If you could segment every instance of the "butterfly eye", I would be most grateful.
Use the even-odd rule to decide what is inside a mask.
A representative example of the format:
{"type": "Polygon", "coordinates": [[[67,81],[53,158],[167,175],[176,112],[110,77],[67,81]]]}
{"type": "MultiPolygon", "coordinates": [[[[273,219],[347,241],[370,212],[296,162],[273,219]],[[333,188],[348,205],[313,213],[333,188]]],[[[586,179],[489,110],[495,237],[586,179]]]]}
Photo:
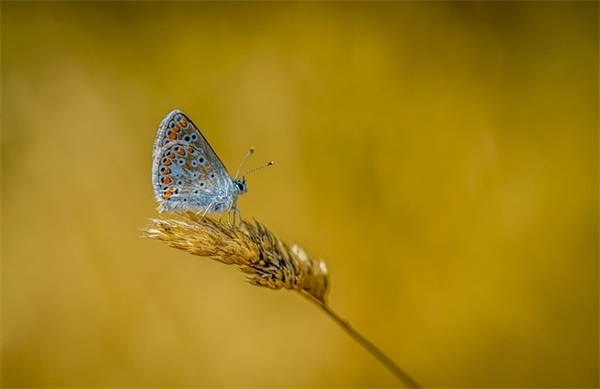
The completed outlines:
{"type": "Polygon", "coordinates": [[[235,184],[237,188],[240,193],[244,193],[246,190],[246,186],[244,182],[238,181],[234,181],[234,185],[235,184]]]}

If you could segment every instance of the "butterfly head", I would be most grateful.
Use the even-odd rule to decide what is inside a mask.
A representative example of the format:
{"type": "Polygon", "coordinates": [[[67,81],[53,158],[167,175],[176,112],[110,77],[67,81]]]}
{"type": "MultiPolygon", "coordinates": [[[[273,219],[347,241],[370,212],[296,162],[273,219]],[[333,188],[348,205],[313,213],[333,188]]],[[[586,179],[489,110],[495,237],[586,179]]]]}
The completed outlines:
{"type": "Polygon", "coordinates": [[[246,182],[244,177],[241,178],[233,180],[233,183],[236,190],[238,194],[244,194],[247,190],[246,182]]]}

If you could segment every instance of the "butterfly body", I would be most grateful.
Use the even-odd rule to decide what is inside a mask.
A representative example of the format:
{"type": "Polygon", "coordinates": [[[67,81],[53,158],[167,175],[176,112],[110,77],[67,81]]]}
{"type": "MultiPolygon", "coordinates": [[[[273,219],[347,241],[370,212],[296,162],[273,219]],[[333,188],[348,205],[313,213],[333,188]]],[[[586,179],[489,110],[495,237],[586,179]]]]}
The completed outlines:
{"type": "Polygon", "coordinates": [[[246,192],[246,185],[244,179],[232,179],[223,164],[206,139],[188,116],[178,110],[174,110],[163,119],[158,129],[153,151],[153,157],[152,180],[156,199],[159,204],[158,212],[177,211],[191,211],[199,213],[220,213],[234,209],[239,195],[246,192]]]}

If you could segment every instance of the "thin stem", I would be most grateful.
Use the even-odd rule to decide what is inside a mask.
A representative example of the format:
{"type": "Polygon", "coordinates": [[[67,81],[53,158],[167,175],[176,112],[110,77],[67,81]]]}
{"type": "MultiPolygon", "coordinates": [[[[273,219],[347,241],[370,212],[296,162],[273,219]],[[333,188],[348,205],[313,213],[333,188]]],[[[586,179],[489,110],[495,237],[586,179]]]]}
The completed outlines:
{"type": "Polygon", "coordinates": [[[341,317],[336,313],[325,303],[319,300],[307,293],[301,293],[316,304],[322,309],[342,328],[356,341],[362,346],[378,360],[408,388],[420,388],[420,385],[403,370],[388,356],[351,326],[349,322],[341,317]]]}

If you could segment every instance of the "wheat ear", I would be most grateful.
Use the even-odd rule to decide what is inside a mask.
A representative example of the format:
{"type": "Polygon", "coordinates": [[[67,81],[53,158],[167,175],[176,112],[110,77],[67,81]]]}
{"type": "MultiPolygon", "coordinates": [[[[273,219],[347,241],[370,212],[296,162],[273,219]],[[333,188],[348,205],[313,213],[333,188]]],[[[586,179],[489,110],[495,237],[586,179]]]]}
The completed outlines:
{"type": "Polygon", "coordinates": [[[275,289],[287,289],[296,291],[317,305],[356,341],[368,351],[410,389],[421,387],[389,357],[352,327],[349,323],[334,312],[329,306],[326,299],[329,282],[328,272],[324,262],[309,257],[303,249],[296,245],[290,246],[280,240],[262,224],[242,219],[238,225],[225,224],[208,217],[202,217],[189,212],[172,218],[151,219],[149,224],[143,230],[145,237],[161,240],[171,247],[177,248],[199,256],[208,257],[225,264],[237,266],[247,277],[247,281],[254,285],[275,289]]]}

